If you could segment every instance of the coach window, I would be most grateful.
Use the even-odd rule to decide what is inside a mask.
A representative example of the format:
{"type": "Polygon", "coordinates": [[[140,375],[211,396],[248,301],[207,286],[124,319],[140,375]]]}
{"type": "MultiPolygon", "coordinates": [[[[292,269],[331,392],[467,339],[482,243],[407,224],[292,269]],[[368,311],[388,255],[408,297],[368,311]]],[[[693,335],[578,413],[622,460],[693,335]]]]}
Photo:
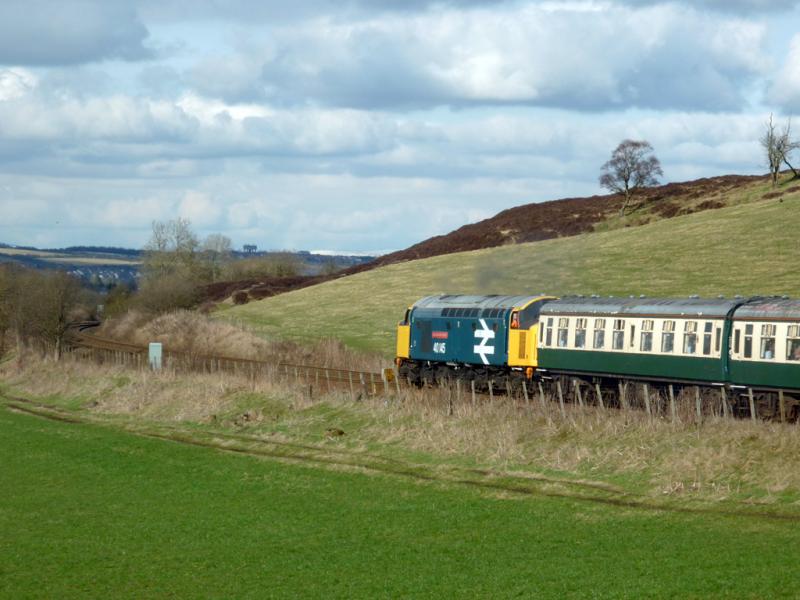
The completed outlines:
{"type": "Polygon", "coordinates": [[[761,359],[770,360],[775,358],[775,340],[776,324],[762,324],[761,329],[761,336],[760,357],[761,359]]]}
{"type": "Polygon", "coordinates": [[[546,335],[545,346],[550,347],[552,344],[553,321],[553,318],[548,318],[547,323],[547,328],[546,335]]]}
{"type": "Polygon", "coordinates": [[[625,324],[625,320],[619,319],[614,319],[614,329],[612,335],[612,349],[618,350],[622,350],[624,346],[625,324]]]}
{"type": "Polygon", "coordinates": [[[789,325],[788,329],[787,344],[787,360],[794,361],[800,361],[800,325],[797,324],[793,325],[789,325]]]}
{"type": "Polygon", "coordinates": [[[668,320],[663,322],[663,328],[661,344],[661,353],[672,353],[674,349],[674,337],[675,321],[668,320]]]}
{"type": "Polygon", "coordinates": [[[576,318],[575,344],[575,348],[583,349],[586,345],[586,338],[587,318],[576,318]]]}
{"type": "Polygon", "coordinates": [[[558,330],[557,337],[558,347],[567,347],[568,343],[568,336],[569,318],[559,318],[558,330]]]}
{"type": "Polygon", "coordinates": [[[753,324],[747,324],[745,327],[744,350],[744,358],[752,358],[753,338],[753,331],[754,327],[753,324]]]}
{"type": "Polygon", "coordinates": [[[605,319],[601,319],[597,318],[599,319],[595,319],[594,326],[594,330],[593,349],[603,349],[605,344],[605,331],[606,323],[605,319]]]}
{"type": "Polygon", "coordinates": [[[733,350],[734,354],[738,354],[740,350],[741,330],[737,328],[734,332],[734,345],[733,350]]]}
{"type": "Polygon", "coordinates": [[[640,347],[641,351],[646,352],[652,352],[653,336],[653,328],[654,324],[653,320],[644,320],[642,324],[641,343],[640,347]]]}
{"type": "Polygon", "coordinates": [[[715,331],[715,352],[719,353],[721,348],[721,328],[716,326],[715,331]]]}
{"type": "Polygon", "coordinates": [[[697,321],[686,321],[684,329],[684,335],[683,354],[696,354],[697,336],[697,321]]]}
{"type": "Polygon", "coordinates": [[[703,355],[710,355],[711,351],[712,340],[713,322],[705,322],[704,326],[703,347],[703,355]]]}

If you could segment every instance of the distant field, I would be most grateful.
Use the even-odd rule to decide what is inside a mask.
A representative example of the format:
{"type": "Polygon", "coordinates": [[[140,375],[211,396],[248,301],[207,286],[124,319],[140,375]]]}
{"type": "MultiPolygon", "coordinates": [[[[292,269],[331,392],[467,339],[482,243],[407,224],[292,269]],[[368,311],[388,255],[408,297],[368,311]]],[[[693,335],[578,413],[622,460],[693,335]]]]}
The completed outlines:
{"type": "Polygon", "coordinates": [[[134,266],[141,265],[141,261],[137,261],[111,258],[89,257],[58,256],[60,257],[42,257],[49,262],[79,265],[100,265],[123,266],[134,266]]]}
{"type": "Polygon", "coordinates": [[[121,259],[117,258],[109,258],[101,256],[82,256],[79,254],[68,254],[37,250],[31,250],[15,248],[0,248],[0,255],[4,255],[16,257],[23,257],[27,256],[54,263],[71,264],[79,265],[83,264],[88,265],[134,266],[141,264],[141,261],[121,259]]]}
{"type": "Polygon", "coordinates": [[[261,598],[534,597],[793,597],[800,584],[800,529],[795,521],[630,509],[590,502],[546,497],[497,497],[456,485],[422,485],[399,478],[303,467],[137,436],[100,426],[49,421],[0,409],[0,553],[0,596],[76,598],[209,597],[261,598]]]}
{"type": "Polygon", "coordinates": [[[11,256],[31,256],[39,258],[54,257],[59,255],[51,252],[35,250],[31,250],[15,248],[4,248],[0,247],[0,254],[3,254],[11,256]]]}
{"type": "Polygon", "coordinates": [[[658,296],[778,294],[800,295],[797,265],[800,254],[800,196],[793,194],[783,200],[770,199],[674,218],[631,228],[443,256],[398,264],[226,310],[219,315],[247,323],[267,335],[303,340],[335,336],[353,347],[392,355],[395,323],[401,318],[406,307],[423,295],[443,293],[519,293],[645,295],[658,296]]]}

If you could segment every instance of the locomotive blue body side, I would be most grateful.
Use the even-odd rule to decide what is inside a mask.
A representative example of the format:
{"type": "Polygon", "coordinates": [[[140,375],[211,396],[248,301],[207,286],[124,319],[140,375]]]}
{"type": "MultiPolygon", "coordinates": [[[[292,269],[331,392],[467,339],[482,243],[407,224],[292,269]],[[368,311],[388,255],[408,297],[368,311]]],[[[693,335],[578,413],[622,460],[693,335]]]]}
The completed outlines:
{"type": "Polygon", "coordinates": [[[465,316],[441,316],[441,310],[434,311],[422,309],[411,314],[411,334],[410,357],[415,360],[501,366],[507,364],[507,328],[508,311],[502,311],[497,317],[465,316]]]}

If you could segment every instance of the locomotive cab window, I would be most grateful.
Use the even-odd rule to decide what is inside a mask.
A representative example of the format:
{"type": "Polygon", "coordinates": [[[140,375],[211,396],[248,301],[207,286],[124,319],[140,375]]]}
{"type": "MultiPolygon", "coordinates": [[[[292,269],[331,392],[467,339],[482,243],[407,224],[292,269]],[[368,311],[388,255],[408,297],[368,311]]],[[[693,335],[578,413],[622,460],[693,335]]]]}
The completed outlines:
{"type": "Polygon", "coordinates": [[[653,328],[654,324],[653,320],[644,320],[642,324],[642,330],[641,337],[640,350],[644,352],[652,352],[653,332],[653,328]]]}
{"type": "Polygon", "coordinates": [[[775,358],[775,338],[776,324],[762,324],[761,329],[760,359],[771,360],[775,358]]]}
{"type": "Polygon", "coordinates": [[[576,318],[575,343],[575,348],[583,349],[586,345],[586,338],[587,318],[576,318]]]}
{"type": "Polygon", "coordinates": [[[605,319],[601,319],[597,318],[599,319],[595,319],[594,327],[593,342],[593,349],[603,349],[605,345],[605,331],[606,323],[605,319]]]}
{"type": "Polygon", "coordinates": [[[789,325],[788,329],[787,344],[787,360],[792,361],[800,361],[800,325],[797,324],[793,325],[789,325]]]}
{"type": "Polygon", "coordinates": [[[552,343],[553,323],[554,319],[552,317],[547,319],[546,337],[545,342],[545,346],[551,347],[552,343]]]}
{"type": "Polygon", "coordinates": [[[612,349],[618,350],[622,350],[624,346],[625,328],[625,320],[621,319],[614,319],[614,329],[612,335],[612,349]]]}
{"type": "Polygon", "coordinates": [[[697,347],[697,321],[686,321],[684,328],[684,335],[683,354],[695,354],[697,347]]]}
{"type": "Polygon", "coordinates": [[[661,349],[662,353],[672,353],[674,350],[674,339],[675,321],[668,320],[663,322],[663,327],[661,345],[661,349]]]}

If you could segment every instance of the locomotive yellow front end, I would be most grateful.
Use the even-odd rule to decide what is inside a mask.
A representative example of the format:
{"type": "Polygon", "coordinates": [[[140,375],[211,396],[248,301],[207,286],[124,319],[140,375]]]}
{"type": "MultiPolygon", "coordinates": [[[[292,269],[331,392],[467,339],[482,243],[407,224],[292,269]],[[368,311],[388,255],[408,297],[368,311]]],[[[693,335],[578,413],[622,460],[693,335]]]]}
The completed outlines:
{"type": "Polygon", "coordinates": [[[396,362],[398,366],[401,364],[404,359],[408,359],[410,355],[410,324],[409,319],[411,307],[408,308],[403,319],[397,326],[396,347],[396,362]]]}
{"type": "Polygon", "coordinates": [[[542,305],[546,302],[557,298],[547,296],[539,296],[522,306],[515,307],[511,315],[508,344],[508,367],[519,367],[526,368],[526,373],[530,376],[538,365],[537,348],[537,342],[539,330],[539,315],[542,305]]]}

